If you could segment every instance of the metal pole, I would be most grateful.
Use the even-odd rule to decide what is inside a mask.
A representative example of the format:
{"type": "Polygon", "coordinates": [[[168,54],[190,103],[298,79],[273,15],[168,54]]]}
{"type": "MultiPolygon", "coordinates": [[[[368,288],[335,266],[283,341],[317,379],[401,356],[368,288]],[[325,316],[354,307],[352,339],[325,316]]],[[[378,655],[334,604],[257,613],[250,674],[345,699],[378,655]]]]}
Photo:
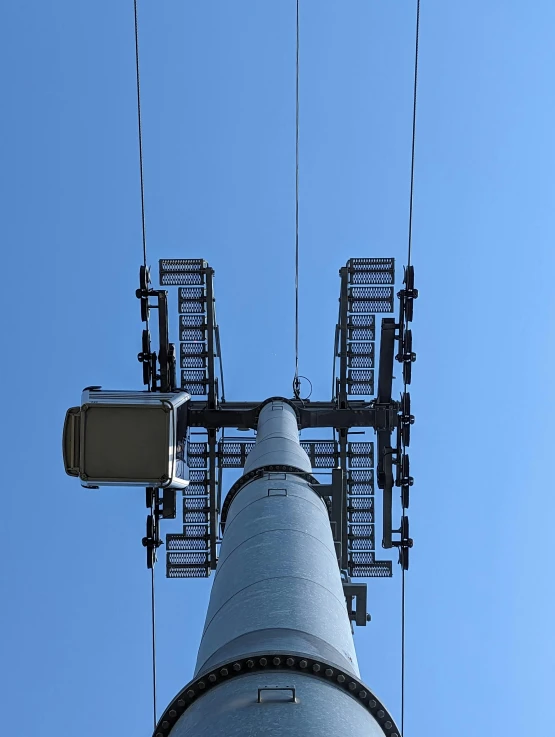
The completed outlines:
{"type": "Polygon", "coordinates": [[[361,682],[327,507],[312,486],[310,461],[300,445],[295,408],[285,400],[269,400],[260,411],[256,444],[246,461],[244,483],[230,504],[193,681],[170,703],[157,728],[156,737],[282,737],[293,735],[308,737],[348,734],[352,737],[400,736],[388,712],[361,682]]]}

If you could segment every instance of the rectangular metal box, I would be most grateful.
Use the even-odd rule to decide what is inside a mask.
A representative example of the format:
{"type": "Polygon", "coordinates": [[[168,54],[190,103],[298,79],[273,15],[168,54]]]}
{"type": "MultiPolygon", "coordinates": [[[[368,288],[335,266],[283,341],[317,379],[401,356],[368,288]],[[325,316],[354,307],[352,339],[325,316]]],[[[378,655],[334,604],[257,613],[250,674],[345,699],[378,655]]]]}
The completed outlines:
{"type": "Polygon", "coordinates": [[[113,391],[86,389],[82,395],[80,407],[70,408],[66,415],[63,433],[63,454],[66,473],[80,478],[83,486],[148,486],[160,488],[184,488],[188,485],[183,444],[187,423],[186,417],[189,394],[183,391],[170,393],[113,391]]]}

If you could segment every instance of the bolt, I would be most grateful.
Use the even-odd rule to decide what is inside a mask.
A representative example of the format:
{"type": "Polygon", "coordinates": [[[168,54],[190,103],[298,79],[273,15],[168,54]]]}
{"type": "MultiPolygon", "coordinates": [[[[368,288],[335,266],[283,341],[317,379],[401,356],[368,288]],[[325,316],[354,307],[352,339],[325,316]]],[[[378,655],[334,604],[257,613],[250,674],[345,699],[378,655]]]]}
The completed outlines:
{"type": "Polygon", "coordinates": [[[331,668],[327,668],[325,671],[325,675],[328,677],[334,676],[333,675],[333,670],[331,668]]]}
{"type": "Polygon", "coordinates": [[[363,690],[361,691],[360,691],[358,695],[360,699],[365,699],[367,695],[367,692],[363,690]]]}
{"type": "Polygon", "coordinates": [[[265,666],[267,665],[267,659],[263,657],[259,661],[260,665],[264,667],[265,666]]]}
{"type": "Polygon", "coordinates": [[[174,717],[178,714],[177,713],[175,709],[173,709],[169,711],[169,716],[173,718],[174,717]]]}
{"type": "Polygon", "coordinates": [[[319,672],[321,668],[321,666],[317,663],[316,662],[313,666],[312,670],[315,672],[319,672]]]}
{"type": "Polygon", "coordinates": [[[345,676],[343,674],[339,674],[341,675],[338,675],[337,680],[339,683],[343,683],[345,680],[345,676]]]}
{"type": "Polygon", "coordinates": [[[306,660],[301,660],[299,664],[302,669],[306,668],[308,664],[306,660]]]}
{"type": "Polygon", "coordinates": [[[241,670],[241,664],[237,662],[233,664],[233,669],[237,672],[241,670]]]}
{"type": "Polygon", "coordinates": [[[281,659],[278,657],[274,657],[273,661],[272,661],[275,666],[279,666],[281,663],[281,659]]]}
{"type": "Polygon", "coordinates": [[[214,674],[210,674],[208,678],[208,680],[212,683],[214,683],[216,680],[216,675],[214,674]]]}
{"type": "Polygon", "coordinates": [[[295,662],[293,658],[287,658],[286,663],[290,667],[294,665],[295,662]]]}
{"type": "Polygon", "coordinates": [[[223,676],[227,676],[229,672],[227,668],[223,668],[220,670],[220,674],[223,676]]]}

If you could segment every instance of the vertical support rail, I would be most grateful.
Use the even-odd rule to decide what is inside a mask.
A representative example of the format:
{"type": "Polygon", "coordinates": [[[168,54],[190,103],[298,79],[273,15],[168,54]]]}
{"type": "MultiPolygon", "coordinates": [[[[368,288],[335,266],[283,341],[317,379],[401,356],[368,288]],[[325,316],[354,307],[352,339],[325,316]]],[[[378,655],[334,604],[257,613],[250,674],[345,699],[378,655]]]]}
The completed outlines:
{"type": "Polygon", "coordinates": [[[169,350],[169,329],[168,320],[167,293],[164,289],[157,292],[158,302],[159,342],[160,347],[158,359],[159,359],[160,371],[161,391],[166,392],[170,390],[169,350]]]}
{"type": "Polygon", "coordinates": [[[342,505],[341,514],[341,538],[342,542],[341,557],[341,563],[340,567],[343,571],[348,569],[349,561],[348,532],[347,497],[345,484],[345,480],[348,470],[346,461],[348,452],[347,433],[347,429],[341,429],[339,432],[339,446],[340,458],[344,461],[343,472],[343,483],[341,505],[342,505]]]}
{"type": "MultiPolygon", "coordinates": [[[[341,283],[340,292],[340,317],[339,324],[340,330],[339,349],[340,367],[338,400],[340,409],[347,409],[347,395],[348,391],[347,380],[347,368],[348,334],[347,330],[348,316],[348,268],[343,266],[340,270],[341,283]]],[[[345,450],[346,448],[346,436],[345,438],[345,450]]]]}
{"type": "MultiPolygon", "coordinates": [[[[392,455],[394,451],[391,444],[392,431],[379,430],[377,434],[378,456],[378,485],[383,491],[383,528],[382,547],[389,550],[392,546],[392,518],[393,462],[392,455]]],[[[377,404],[389,405],[392,400],[393,370],[395,349],[395,341],[396,323],[394,318],[383,318],[381,329],[377,404]]]]}
{"type": "Polygon", "coordinates": [[[216,461],[217,455],[217,445],[216,430],[208,429],[208,466],[209,514],[210,524],[209,528],[211,531],[209,544],[210,546],[210,566],[213,571],[217,566],[217,537],[218,517],[219,511],[217,507],[217,499],[216,495],[217,491],[216,461]]]}
{"type": "MultiPolygon", "coordinates": [[[[207,334],[207,355],[208,403],[208,409],[217,409],[217,389],[215,373],[215,312],[213,282],[214,270],[207,266],[206,271],[206,313],[208,329],[207,334]]],[[[218,524],[217,477],[216,473],[217,463],[217,443],[216,430],[210,429],[208,433],[209,482],[210,528],[213,532],[210,537],[210,565],[212,570],[216,570],[217,562],[217,534],[215,534],[218,524]]]]}
{"type": "Polygon", "coordinates": [[[208,359],[207,363],[208,395],[208,409],[215,409],[217,405],[217,393],[215,375],[215,321],[214,298],[213,282],[214,270],[210,267],[206,267],[206,308],[207,324],[208,328],[207,333],[207,347],[208,359]]]}

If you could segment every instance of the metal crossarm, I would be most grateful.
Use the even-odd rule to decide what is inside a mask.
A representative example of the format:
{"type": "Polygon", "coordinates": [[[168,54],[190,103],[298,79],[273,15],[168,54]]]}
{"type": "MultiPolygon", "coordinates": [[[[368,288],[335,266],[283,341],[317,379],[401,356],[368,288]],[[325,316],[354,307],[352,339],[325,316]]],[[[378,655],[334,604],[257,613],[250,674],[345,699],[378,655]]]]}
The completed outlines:
{"type": "MultiPolygon", "coordinates": [[[[315,471],[331,469],[334,480],[331,486],[319,485],[320,493],[328,506],[336,543],[340,568],[350,577],[391,576],[391,562],[375,560],[374,461],[377,465],[377,485],[384,490],[384,542],[391,541],[391,501],[394,455],[390,447],[392,431],[397,428],[399,405],[391,396],[397,322],[389,317],[377,327],[375,314],[394,312],[395,262],[393,258],[351,258],[340,271],[341,287],[334,353],[334,378],[331,402],[294,402],[299,429],[332,427],[334,431],[334,440],[302,440],[301,445],[306,452],[315,471]],[[376,460],[372,441],[351,442],[351,428],[374,428],[378,438],[376,460]],[[379,329],[381,337],[379,360],[376,351],[376,335],[379,329]],[[375,386],[375,367],[379,367],[378,382],[375,386]]],[[[169,577],[205,577],[217,566],[217,555],[222,469],[242,469],[256,440],[252,437],[223,437],[224,429],[254,430],[257,426],[260,402],[226,402],[224,397],[219,331],[216,320],[213,285],[214,271],[203,259],[168,259],[160,261],[160,285],[177,287],[179,322],[179,366],[181,387],[192,395],[188,408],[186,454],[191,483],[183,493],[183,534],[168,536],[167,573],[169,577]]],[[[413,357],[409,334],[397,354],[407,365],[413,357]]],[[[407,305],[414,295],[407,283],[404,300],[407,305]]],[[[404,489],[411,482],[398,479],[404,489]]]]}

